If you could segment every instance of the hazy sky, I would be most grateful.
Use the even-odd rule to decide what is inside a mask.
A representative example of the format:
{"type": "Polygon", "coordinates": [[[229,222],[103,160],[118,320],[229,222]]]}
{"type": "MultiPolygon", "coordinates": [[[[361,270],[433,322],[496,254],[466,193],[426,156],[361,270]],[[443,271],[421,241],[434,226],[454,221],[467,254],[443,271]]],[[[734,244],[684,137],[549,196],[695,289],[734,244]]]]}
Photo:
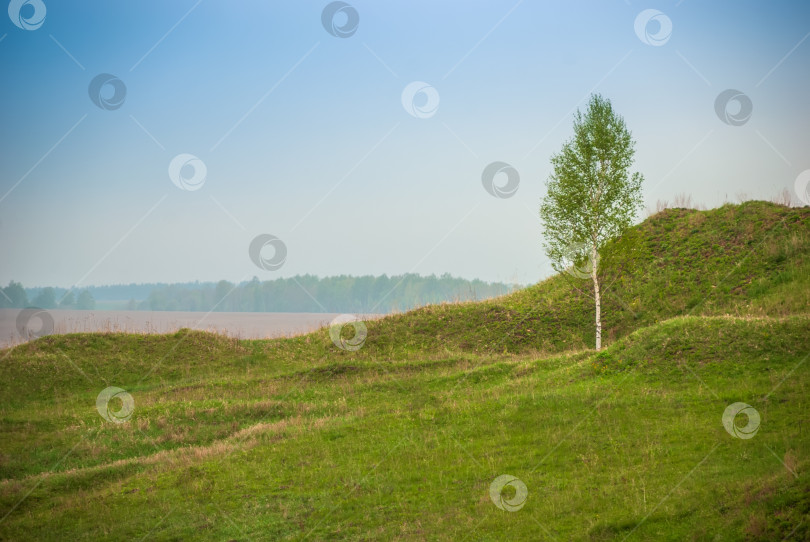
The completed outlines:
{"type": "Polygon", "coordinates": [[[685,0],[668,2],[610,1],[356,1],[328,6],[329,1],[187,0],[122,2],[13,0],[0,23],[0,263],[0,282],[61,286],[160,281],[268,279],[299,274],[451,273],[462,277],[530,283],[552,271],[543,252],[537,210],[550,169],[549,159],[571,135],[573,111],[593,92],[603,93],[625,119],[637,142],[636,167],[642,173],[647,204],[685,192],[710,207],[741,195],[769,200],[810,167],[810,2],[719,1],[685,0]],[[482,171],[496,160],[511,165],[520,177],[517,192],[504,191],[505,172],[497,177],[493,196],[482,185],[482,171]],[[251,241],[262,233],[277,237],[286,248],[286,261],[266,247],[263,270],[248,255],[251,241]]]}

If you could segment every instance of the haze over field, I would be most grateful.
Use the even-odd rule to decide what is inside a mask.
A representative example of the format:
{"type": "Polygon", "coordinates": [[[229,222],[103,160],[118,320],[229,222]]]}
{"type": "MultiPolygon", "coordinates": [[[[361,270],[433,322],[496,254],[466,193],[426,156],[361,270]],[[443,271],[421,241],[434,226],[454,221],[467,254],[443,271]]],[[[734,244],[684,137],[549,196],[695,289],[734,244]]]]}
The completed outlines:
{"type": "Polygon", "coordinates": [[[85,333],[108,333],[161,334],[172,333],[184,328],[205,331],[231,337],[246,339],[262,339],[292,336],[314,331],[327,325],[338,315],[327,313],[318,314],[306,313],[220,313],[204,315],[194,312],[106,311],[86,311],[51,309],[47,311],[50,319],[44,322],[32,321],[28,324],[30,335],[24,337],[18,328],[20,310],[10,309],[0,309],[0,348],[6,348],[46,334],[85,333]]]}

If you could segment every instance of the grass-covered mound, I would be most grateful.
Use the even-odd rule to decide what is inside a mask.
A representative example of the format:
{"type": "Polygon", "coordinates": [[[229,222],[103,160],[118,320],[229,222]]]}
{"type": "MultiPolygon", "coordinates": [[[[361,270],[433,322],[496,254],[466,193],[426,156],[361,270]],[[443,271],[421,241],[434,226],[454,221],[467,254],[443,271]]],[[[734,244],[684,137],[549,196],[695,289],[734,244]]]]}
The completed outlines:
{"type": "MultiPolygon", "coordinates": [[[[753,200],[740,205],[728,205],[708,211],[668,209],[635,226],[605,254],[606,275],[603,282],[603,342],[607,344],[642,327],[680,315],[783,315],[809,312],[810,302],[810,207],[794,208],[753,200]]],[[[368,324],[368,338],[361,353],[347,356],[389,356],[408,355],[415,350],[485,352],[555,352],[594,346],[592,281],[562,274],[507,296],[484,302],[429,306],[368,324]]],[[[331,344],[327,339],[319,353],[331,351],[331,344]]],[[[316,339],[296,339],[299,343],[316,339]]]]}
{"type": "MultiPolygon", "coordinates": [[[[609,251],[617,256],[604,258],[608,267],[603,288],[603,338],[608,343],[644,326],[677,316],[690,314],[781,315],[807,312],[810,305],[810,208],[789,208],[765,202],[754,201],[707,211],[667,209],[633,228],[609,251]]],[[[594,339],[592,281],[562,274],[515,293],[485,302],[430,306],[369,324],[369,336],[364,349],[368,355],[392,355],[413,349],[458,349],[475,352],[523,352],[533,350],[552,352],[592,346],[594,339]]]]}

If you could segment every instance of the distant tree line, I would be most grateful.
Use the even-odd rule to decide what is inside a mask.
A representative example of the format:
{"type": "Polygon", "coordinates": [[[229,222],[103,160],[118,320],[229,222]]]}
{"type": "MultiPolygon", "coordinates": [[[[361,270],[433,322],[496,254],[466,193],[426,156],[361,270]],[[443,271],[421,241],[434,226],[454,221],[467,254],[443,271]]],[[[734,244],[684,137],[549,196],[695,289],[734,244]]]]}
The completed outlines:
{"type": "Polygon", "coordinates": [[[77,294],[58,288],[24,288],[14,280],[3,291],[0,307],[22,307],[32,305],[44,308],[94,308],[96,299],[123,301],[128,310],[246,312],[320,312],[343,313],[385,313],[408,310],[422,305],[452,301],[482,300],[505,294],[514,290],[516,286],[453,277],[448,274],[424,276],[414,274],[389,276],[339,276],[320,278],[311,274],[260,282],[256,276],[251,281],[235,284],[224,280],[219,282],[140,285],[136,284],[90,287],[77,294]]]}
{"type": "Polygon", "coordinates": [[[0,308],[22,308],[33,306],[45,309],[57,308],[68,309],[91,310],[95,308],[95,300],[88,289],[84,289],[76,295],[73,290],[59,289],[50,287],[40,288],[33,291],[28,291],[18,282],[10,281],[9,285],[0,289],[0,308]]]}
{"type": "Polygon", "coordinates": [[[137,305],[138,309],[159,310],[238,312],[294,312],[387,313],[398,310],[402,311],[423,305],[448,301],[478,300],[506,294],[515,288],[501,283],[489,283],[478,280],[470,281],[445,274],[438,277],[434,275],[424,277],[414,273],[395,276],[340,276],[321,278],[311,275],[306,275],[261,282],[256,276],[250,281],[238,285],[225,281],[192,288],[179,285],[171,285],[154,289],[145,301],[137,305]]]}

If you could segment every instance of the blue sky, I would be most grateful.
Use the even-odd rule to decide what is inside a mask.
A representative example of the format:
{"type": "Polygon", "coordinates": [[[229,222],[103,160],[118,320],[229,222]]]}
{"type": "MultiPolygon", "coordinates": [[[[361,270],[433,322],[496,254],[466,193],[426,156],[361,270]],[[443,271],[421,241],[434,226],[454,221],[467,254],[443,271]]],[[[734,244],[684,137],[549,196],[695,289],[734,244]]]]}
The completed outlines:
{"type": "MultiPolygon", "coordinates": [[[[550,274],[536,212],[550,171],[549,158],[571,134],[573,112],[595,91],[611,100],[637,139],[636,169],[645,175],[644,194],[648,204],[683,193],[710,207],[739,196],[769,200],[810,167],[810,83],[810,3],[804,2],[679,1],[519,2],[468,1],[348,2],[360,21],[351,37],[334,37],[321,23],[326,2],[218,1],[62,2],[43,0],[46,20],[37,28],[26,31],[5,15],[0,23],[0,150],[0,283],[15,279],[28,286],[63,286],[160,281],[268,279],[299,274],[451,273],[462,277],[531,283],[550,274]],[[509,163],[520,175],[520,187],[512,197],[499,199],[482,188],[481,171],[494,160],[509,163]],[[258,269],[247,253],[252,238],[265,233],[277,236],[287,247],[287,260],[276,270],[258,269]],[[438,109],[418,119],[403,108],[402,91],[414,80],[428,83],[439,97],[438,109]],[[741,91],[754,107],[750,117],[737,125],[724,123],[715,111],[715,98],[729,88],[741,91]],[[179,154],[191,154],[205,165],[206,176],[196,190],[184,190],[169,177],[169,164],[179,154]],[[116,76],[127,90],[120,108],[98,108],[88,94],[91,80],[104,73],[116,76]],[[658,33],[660,17],[650,20],[640,37],[634,27],[637,15],[653,8],[672,23],[660,46],[644,42],[658,33]]],[[[22,17],[36,24],[38,15],[32,5],[22,5],[22,17]]],[[[102,99],[109,99],[110,85],[102,88],[102,99]]],[[[725,110],[736,116],[736,101],[725,110]]]]}

